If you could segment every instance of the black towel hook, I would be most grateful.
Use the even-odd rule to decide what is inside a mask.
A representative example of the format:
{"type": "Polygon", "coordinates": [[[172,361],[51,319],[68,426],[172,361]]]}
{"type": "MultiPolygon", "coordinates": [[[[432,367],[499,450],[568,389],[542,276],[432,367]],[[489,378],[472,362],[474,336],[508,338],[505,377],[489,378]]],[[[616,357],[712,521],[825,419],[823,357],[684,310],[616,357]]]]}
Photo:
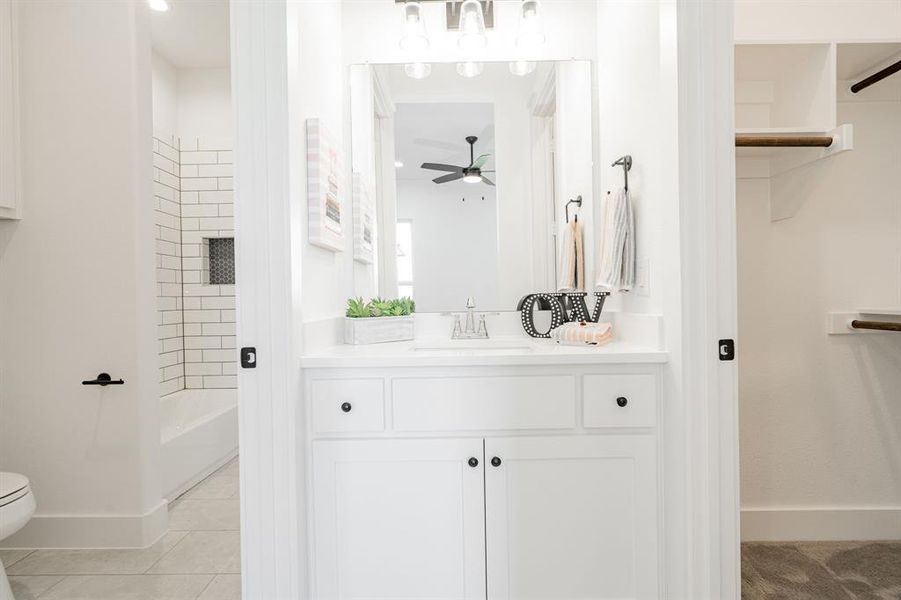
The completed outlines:
{"type": "MultiPolygon", "coordinates": [[[[577,207],[581,207],[583,202],[581,194],[575,199],[571,199],[567,202],[565,206],[566,218],[566,222],[569,223],[569,204],[576,204],[577,207]]],[[[576,223],[578,221],[578,213],[575,213],[574,218],[576,223]]]]}
{"type": "Polygon", "coordinates": [[[633,160],[631,155],[624,155],[615,161],[611,166],[623,166],[624,172],[624,189],[628,192],[628,174],[632,167],[633,160]]]}

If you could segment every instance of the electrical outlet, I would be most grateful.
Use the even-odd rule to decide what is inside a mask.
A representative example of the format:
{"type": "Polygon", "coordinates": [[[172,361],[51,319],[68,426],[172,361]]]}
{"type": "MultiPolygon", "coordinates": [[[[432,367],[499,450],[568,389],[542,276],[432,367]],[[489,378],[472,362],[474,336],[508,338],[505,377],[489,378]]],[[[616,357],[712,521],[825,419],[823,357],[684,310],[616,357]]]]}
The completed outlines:
{"type": "Polygon", "coordinates": [[[640,296],[646,297],[650,295],[649,266],[649,261],[646,257],[645,259],[638,259],[636,267],[636,282],[635,287],[637,295],[640,296]]]}

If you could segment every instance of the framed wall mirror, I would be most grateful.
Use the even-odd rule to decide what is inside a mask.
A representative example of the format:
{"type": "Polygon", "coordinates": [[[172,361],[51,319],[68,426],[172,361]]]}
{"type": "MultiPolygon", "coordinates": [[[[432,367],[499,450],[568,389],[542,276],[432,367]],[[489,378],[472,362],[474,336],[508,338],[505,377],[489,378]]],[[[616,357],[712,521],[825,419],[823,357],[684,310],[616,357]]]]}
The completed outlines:
{"type": "Polygon", "coordinates": [[[591,65],[587,60],[531,63],[448,63],[427,65],[371,64],[351,66],[352,156],[355,219],[373,214],[365,231],[373,250],[371,261],[359,260],[355,263],[355,293],[360,296],[413,297],[419,312],[444,312],[463,308],[468,297],[473,297],[481,310],[514,311],[520,298],[534,291],[555,291],[573,283],[560,266],[566,264],[562,244],[567,221],[579,220],[583,239],[584,273],[592,273],[593,226],[592,107],[591,65]],[[581,196],[581,206],[566,203],[581,196]]]}

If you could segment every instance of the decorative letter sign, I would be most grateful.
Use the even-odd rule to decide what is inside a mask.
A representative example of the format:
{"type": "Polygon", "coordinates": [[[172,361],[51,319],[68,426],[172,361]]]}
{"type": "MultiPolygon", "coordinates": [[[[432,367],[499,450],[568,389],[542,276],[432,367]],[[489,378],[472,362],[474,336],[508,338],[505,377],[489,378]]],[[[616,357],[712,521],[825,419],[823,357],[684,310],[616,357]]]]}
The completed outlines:
{"type": "Polygon", "coordinates": [[[587,292],[567,292],[565,293],[537,293],[526,296],[520,301],[518,308],[521,312],[521,316],[523,328],[531,337],[540,338],[550,338],[550,332],[566,322],[598,322],[600,318],[608,292],[595,292],[596,299],[594,308],[590,316],[585,299],[587,292]],[[539,332],[536,328],[534,321],[534,311],[536,303],[540,310],[551,310],[551,323],[548,332],[539,332]]]}

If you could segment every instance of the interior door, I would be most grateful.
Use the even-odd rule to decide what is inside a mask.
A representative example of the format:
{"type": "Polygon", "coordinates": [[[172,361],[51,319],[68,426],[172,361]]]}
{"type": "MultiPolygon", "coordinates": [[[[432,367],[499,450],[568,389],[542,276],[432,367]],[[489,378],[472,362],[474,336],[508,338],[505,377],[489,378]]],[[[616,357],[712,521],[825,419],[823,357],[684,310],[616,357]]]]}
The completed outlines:
{"type": "Polygon", "coordinates": [[[489,600],[577,600],[624,599],[646,600],[658,597],[657,520],[657,497],[655,447],[653,436],[631,435],[528,438],[493,438],[486,440],[485,466],[488,596],[489,600]]]}
{"type": "Polygon", "coordinates": [[[420,600],[424,599],[485,600],[483,440],[479,439],[418,440],[319,441],[314,444],[314,504],[315,566],[314,598],[318,600],[420,600]]]}

